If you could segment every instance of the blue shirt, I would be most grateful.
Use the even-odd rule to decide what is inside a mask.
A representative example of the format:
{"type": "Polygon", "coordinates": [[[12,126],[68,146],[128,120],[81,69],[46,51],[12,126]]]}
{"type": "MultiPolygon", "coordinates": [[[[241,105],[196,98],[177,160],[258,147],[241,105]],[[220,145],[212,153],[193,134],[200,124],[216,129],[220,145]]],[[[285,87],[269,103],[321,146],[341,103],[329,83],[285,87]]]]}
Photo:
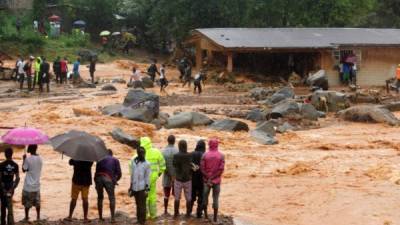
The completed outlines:
{"type": "Polygon", "coordinates": [[[77,61],[75,63],[74,61],[73,68],[73,72],[75,73],[79,72],[79,69],[80,63],[81,62],[77,61]]]}
{"type": "Polygon", "coordinates": [[[95,176],[105,176],[109,178],[113,181],[114,184],[116,184],[118,180],[120,180],[122,174],[121,171],[120,164],[119,160],[110,155],[108,155],[108,156],[96,164],[96,171],[95,176]]]}

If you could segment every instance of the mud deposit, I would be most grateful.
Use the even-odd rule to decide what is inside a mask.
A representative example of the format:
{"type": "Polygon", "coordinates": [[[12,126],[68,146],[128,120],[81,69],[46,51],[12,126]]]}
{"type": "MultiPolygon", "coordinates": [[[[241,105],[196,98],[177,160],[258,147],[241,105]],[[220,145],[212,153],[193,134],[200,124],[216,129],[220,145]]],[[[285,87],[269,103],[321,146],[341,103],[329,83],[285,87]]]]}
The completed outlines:
{"type": "MultiPolygon", "coordinates": [[[[129,177],[127,170],[128,161],[132,155],[132,149],[114,141],[108,133],[117,126],[135,137],[148,136],[153,138],[155,146],[161,149],[166,145],[166,138],[170,133],[187,140],[192,150],[197,140],[218,137],[221,142],[221,151],[225,154],[226,164],[220,200],[221,212],[241,221],[237,224],[286,225],[335,225],[342,224],[363,225],[400,224],[399,204],[400,194],[400,164],[399,149],[400,137],[398,128],[379,124],[365,124],[340,121],[330,114],[327,118],[319,121],[321,128],[305,131],[291,132],[277,135],[280,144],[272,146],[263,146],[253,142],[248,133],[231,133],[214,131],[201,127],[190,130],[184,129],[156,131],[152,125],[101,115],[98,110],[104,106],[122,102],[128,90],[124,84],[115,84],[118,92],[100,97],[93,94],[100,92],[100,86],[95,89],[75,89],[53,85],[53,93],[40,95],[36,93],[29,95],[17,92],[1,97],[0,104],[1,126],[33,126],[41,129],[51,136],[73,129],[83,130],[99,136],[104,139],[107,145],[120,160],[123,168],[123,177],[116,189],[117,203],[117,210],[124,213],[119,218],[119,224],[133,224],[135,212],[134,201],[128,197],[129,177]]],[[[44,164],[41,189],[43,218],[51,222],[42,224],[64,224],[59,220],[67,216],[70,193],[72,170],[68,165],[68,159],[56,153],[48,146],[41,146],[39,152],[44,159],[44,164]]],[[[216,108],[237,107],[252,103],[247,101],[244,93],[227,93],[222,87],[207,85],[204,94],[200,97],[194,96],[191,89],[183,88],[173,81],[167,90],[171,96],[163,98],[161,111],[172,113],[177,110],[185,111],[199,108],[210,107],[216,108]]],[[[128,79],[129,70],[120,66],[119,64],[99,65],[97,75],[106,78],[120,77],[128,79]]],[[[183,221],[175,222],[163,217],[151,224],[210,224],[206,221],[192,219],[188,222],[183,221]]],[[[21,184],[16,191],[15,202],[15,213],[16,221],[22,220],[21,184]]],[[[93,185],[90,191],[90,219],[97,219],[96,194],[93,185]]],[[[8,89],[18,87],[14,82],[0,82],[0,93],[5,93],[8,89]]],[[[159,183],[158,196],[159,215],[162,211],[162,200],[161,183],[159,183]]],[[[81,204],[79,201],[75,214],[75,218],[82,218],[81,204]]],[[[177,71],[169,71],[168,76],[177,81],[177,71]]],[[[22,151],[15,153],[16,160],[21,165],[22,151]]],[[[107,200],[104,215],[109,216],[107,200]]],[[[223,224],[231,224],[231,219],[227,218],[223,224]]],[[[213,118],[218,118],[222,115],[208,115],[213,118]]],[[[247,122],[251,128],[255,123],[247,122]]],[[[158,87],[151,90],[158,93],[158,87]]],[[[101,224],[94,220],[92,224],[101,224]]],[[[82,72],[87,77],[87,70],[82,72]]],[[[7,130],[0,130],[1,135],[7,130]]]]}

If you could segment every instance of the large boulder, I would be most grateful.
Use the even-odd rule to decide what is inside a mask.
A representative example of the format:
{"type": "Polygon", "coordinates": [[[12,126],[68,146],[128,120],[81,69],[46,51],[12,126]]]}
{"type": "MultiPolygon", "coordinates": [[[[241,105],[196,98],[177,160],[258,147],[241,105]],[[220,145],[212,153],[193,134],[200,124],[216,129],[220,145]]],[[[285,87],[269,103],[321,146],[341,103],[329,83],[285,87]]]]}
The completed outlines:
{"type": "Polygon", "coordinates": [[[265,121],[267,116],[267,113],[260,109],[254,109],[252,110],[247,114],[246,119],[254,122],[265,121]]]}
{"type": "Polygon", "coordinates": [[[273,145],[278,143],[278,142],[275,138],[276,132],[275,128],[277,125],[277,123],[275,121],[271,120],[272,121],[267,121],[260,124],[255,129],[250,132],[251,137],[256,141],[261,144],[266,145],[273,145]]]}
{"type": "Polygon", "coordinates": [[[287,99],[287,100],[281,102],[275,105],[272,109],[270,114],[270,118],[275,119],[288,116],[291,115],[300,113],[300,109],[299,104],[295,101],[291,99],[287,99]]]}
{"type": "Polygon", "coordinates": [[[213,122],[210,118],[203,114],[196,112],[183,112],[175,115],[169,118],[168,117],[167,123],[165,127],[168,129],[181,128],[191,128],[197,126],[204,126],[209,125],[213,122]]]}
{"type": "Polygon", "coordinates": [[[270,88],[264,88],[258,87],[251,90],[250,91],[250,97],[258,101],[263,100],[264,100],[270,96],[273,92],[274,91],[270,88]]]}
{"type": "Polygon", "coordinates": [[[118,141],[120,143],[125,144],[131,146],[133,146],[137,141],[138,140],[134,137],[124,132],[122,129],[118,128],[114,128],[110,134],[114,140],[118,141]]]}
{"type": "Polygon", "coordinates": [[[285,87],[279,90],[271,96],[270,101],[273,105],[274,104],[278,103],[286,99],[289,99],[294,98],[295,94],[293,88],[289,87],[285,87]]]}
{"type": "Polygon", "coordinates": [[[121,104],[113,104],[115,105],[111,105],[103,107],[102,110],[101,110],[104,115],[112,116],[116,116],[120,115],[121,110],[125,107],[121,104]]]}
{"type": "Polygon", "coordinates": [[[394,114],[387,109],[380,106],[374,105],[358,105],[339,112],[338,113],[339,116],[343,119],[351,121],[360,122],[369,122],[382,123],[386,123],[393,126],[400,125],[400,120],[395,117],[394,114]]]}
{"type": "Polygon", "coordinates": [[[386,104],[380,107],[382,107],[388,109],[390,111],[395,112],[400,111],[400,103],[398,100],[397,102],[393,102],[386,104]]]}
{"type": "Polygon", "coordinates": [[[311,102],[317,110],[324,111],[328,110],[330,112],[336,112],[344,109],[348,107],[349,106],[349,102],[346,95],[344,93],[333,91],[321,91],[321,90],[313,93],[311,98],[311,102]],[[326,104],[325,106],[325,102],[326,100],[326,104]]]}
{"type": "Polygon", "coordinates": [[[154,83],[153,82],[149,76],[143,76],[142,79],[142,84],[144,88],[152,88],[154,87],[154,83]]]}
{"type": "Polygon", "coordinates": [[[194,126],[205,126],[209,125],[213,123],[213,120],[212,120],[207,116],[201,113],[195,112],[191,112],[193,120],[192,122],[194,126]]]}
{"type": "Polygon", "coordinates": [[[124,107],[120,112],[120,113],[124,119],[125,118],[131,120],[147,123],[151,123],[157,117],[152,109],[147,107],[132,108],[130,107],[124,107]]]}
{"type": "Polygon", "coordinates": [[[114,85],[108,84],[106,85],[105,85],[100,89],[103,91],[117,91],[117,89],[114,85]]]}
{"type": "Polygon", "coordinates": [[[304,119],[312,120],[317,121],[320,116],[320,114],[318,110],[311,104],[301,104],[300,107],[300,113],[304,119]]]}
{"type": "Polygon", "coordinates": [[[189,112],[183,112],[169,118],[165,127],[168,129],[183,128],[192,128],[193,124],[193,117],[191,113],[189,112]]]}
{"type": "Polygon", "coordinates": [[[287,122],[285,122],[285,123],[277,127],[276,131],[279,133],[286,133],[287,131],[291,131],[295,130],[295,126],[294,128],[292,125],[287,122]]]}
{"type": "Polygon", "coordinates": [[[312,87],[317,87],[324,90],[328,90],[329,87],[327,75],[325,70],[321,70],[316,73],[310,76],[307,80],[307,84],[311,86],[312,87]]]}
{"type": "Polygon", "coordinates": [[[144,107],[148,109],[153,112],[152,113],[154,118],[158,117],[159,111],[159,96],[155,94],[146,92],[144,90],[138,89],[132,89],[134,90],[130,90],[124,100],[123,104],[125,107],[136,108],[140,108],[144,107]]]}
{"type": "Polygon", "coordinates": [[[275,127],[279,126],[278,125],[274,120],[269,120],[271,121],[266,121],[259,124],[257,126],[255,129],[255,131],[257,131],[265,133],[272,137],[276,135],[276,131],[275,127]]]}
{"type": "Polygon", "coordinates": [[[220,120],[215,122],[208,127],[211,129],[221,131],[228,131],[233,132],[240,131],[244,131],[248,132],[249,130],[249,128],[247,124],[243,122],[235,120],[227,119],[223,119],[225,120],[220,120]]]}

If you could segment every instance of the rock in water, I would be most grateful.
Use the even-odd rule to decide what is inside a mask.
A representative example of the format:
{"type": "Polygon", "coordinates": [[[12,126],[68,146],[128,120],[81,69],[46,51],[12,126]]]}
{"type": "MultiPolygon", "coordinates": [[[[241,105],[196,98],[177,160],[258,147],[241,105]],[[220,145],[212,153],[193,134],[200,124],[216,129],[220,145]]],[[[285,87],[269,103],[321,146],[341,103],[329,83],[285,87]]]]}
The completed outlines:
{"type": "Polygon", "coordinates": [[[273,90],[269,88],[255,88],[251,90],[250,91],[250,97],[258,101],[263,100],[265,100],[269,95],[273,93],[273,90]]]}
{"type": "Polygon", "coordinates": [[[145,107],[136,108],[124,107],[120,112],[122,116],[123,117],[127,119],[142,122],[147,123],[151,123],[156,117],[155,113],[154,112],[151,108],[145,107]]]}
{"type": "Polygon", "coordinates": [[[123,104],[125,107],[134,108],[140,108],[144,107],[150,110],[151,111],[154,118],[153,119],[157,118],[159,113],[159,96],[152,93],[148,93],[143,90],[139,89],[133,89],[135,90],[130,90],[124,100],[123,104]]]}
{"type": "Polygon", "coordinates": [[[235,120],[227,119],[223,119],[225,120],[220,120],[215,122],[208,127],[211,129],[221,131],[228,131],[233,132],[240,131],[244,131],[248,132],[249,130],[249,128],[247,124],[243,122],[235,120]]]}
{"type": "Polygon", "coordinates": [[[192,128],[193,122],[192,124],[193,119],[192,114],[188,112],[183,112],[169,118],[165,127],[168,129],[183,128],[188,128],[188,129],[192,128]]]}
{"type": "Polygon", "coordinates": [[[276,132],[275,127],[278,125],[276,121],[272,120],[261,123],[259,124],[258,124],[256,128],[250,132],[251,137],[257,141],[259,143],[265,145],[273,145],[278,143],[278,142],[275,138],[276,132]]]}
{"type": "Polygon", "coordinates": [[[349,102],[346,95],[342,93],[334,91],[317,91],[312,94],[311,102],[317,110],[324,111],[328,110],[330,112],[336,112],[344,109],[348,107],[349,103],[349,102]]]}
{"type": "Polygon", "coordinates": [[[154,87],[154,83],[153,82],[149,76],[143,76],[142,79],[142,84],[144,88],[152,88],[154,87]]]}
{"type": "Polygon", "coordinates": [[[265,145],[273,145],[278,144],[278,141],[275,139],[276,138],[271,136],[266,133],[255,130],[254,130],[250,132],[251,137],[260,144],[265,145]]]}
{"type": "Polygon", "coordinates": [[[125,144],[131,146],[133,146],[137,141],[138,140],[134,137],[130,135],[125,133],[122,129],[118,128],[114,128],[110,134],[114,140],[118,141],[120,143],[125,144]]]}
{"type": "Polygon", "coordinates": [[[104,86],[100,89],[103,91],[117,91],[117,88],[114,86],[110,84],[108,84],[104,86]]]}
{"type": "Polygon", "coordinates": [[[393,126],[395,126],[400,125],[400,120],[395,117],[394,114],[387,109],[380,106],[374,105],[358,105],[360,106],[355,106],[342,111],[338,112],[338,115],[343,119],[356,122],[365,122],[386,123],[393,126]]]}
{"type": "Polygon", "coordinates": [[[300,113],[305,119],[317,121],[320,116],[320,114],[312,104],[301,104],[300,109],[300,113]]]}
{"type": "Polygon", "coordinates": [[[289,99],[294,98],[295,94],[293,88],[289,87],[284,87],[272,95],[270,99],[271,103],[275,104],[280,102],[286,99],[289,99]]]}
{"type": "Polygon", "coordinates": [[[288,131],[292,131],[296,128],[294,127],[287,122],[286,122],[282,125],[277,127],[276,131],[279,133],[284,133],[288,131]]]}
{"type": "Polygon", "coordinates": [[[165,127],[168,129],[181,128],[189,128],[189,129],[195,126],[201,126],[210,125],[213,121],[205,115],[200,113],[194,112],[183,112],[175,115],[169,118],[168,117],[167,123],[165,127]]]}
{"type": "Polygon", "coordinates": [[[213,123],[213,120],[212,120],[207,116],[201,113],[195,112],[191,112],[193,120],[193,122],[192,120],[193,126],[205,126],[209,125],[213,123]]]}
{"type": "Polygon", "coordinates": [[[307,80],[307,84],[311,86],[312,87],[316,87],[320,88],[324,90],[328,90],[329,86],[328,81],[325,70],[321,70],[316,73],[310,76],[307,80]]]}
{"type": "Polygon", "coordinates": [[[255,130],[256,131],[257,131],[265,133],[272,137],[274,137],[276,135],[276,131],[275,128],[278,124],[275,121],[271,120],[272,121],[268,121],[258,124],[255,130]]]}
{"type": "Polygon", "coordinates": [[[101,110],[104,115],[113,116],[119,116],[122,109],[124,108],[122,104],[113,104],[115,105],[110,105],[105,107],[101,110]]]}
{"type": "Polygon", "coordinates": [[[254,109],[252,110],[247,114],[246,119],[254,122],[265,121],[266,119],[267,113],[263,111],[260,109],[254,109]]]}
{"type": "Polygon", "coordinates": [[[292,114],[296,114],[300,113],[300,109],[299,104],[295,101],[291,99],[287,99],[287,100],[281,102],[275,105],[271,111],[270,116],[273,119],[275,119],[287,116],[292,114]]]}

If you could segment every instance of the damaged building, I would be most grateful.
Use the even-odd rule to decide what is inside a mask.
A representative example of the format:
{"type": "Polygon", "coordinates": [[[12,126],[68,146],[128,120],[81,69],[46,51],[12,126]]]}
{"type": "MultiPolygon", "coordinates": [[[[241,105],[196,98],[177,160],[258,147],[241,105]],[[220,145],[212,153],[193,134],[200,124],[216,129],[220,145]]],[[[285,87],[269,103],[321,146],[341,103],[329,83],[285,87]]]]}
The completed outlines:
{"type": "Polygon", "coordinates": [[[228,72],[246,72],[263,74],[271,76],[280,76],[287,77],[294,72],[303,77],[321,69],[325,70],[331,85],[340,85],[339,72],[339,65],[350,56],[354,58],[353,62],[357,65],[357,79],[359,85],[384,85],[386,80],[394,76],[397,65],[400,64],[400,29],[376,29],[354,28],[211,28],[207,29],[195,29],[187,42],[195,48],[195,64],[197,69],[203,66],[205,61],[209,64],[224,66],[228,72]]]}

